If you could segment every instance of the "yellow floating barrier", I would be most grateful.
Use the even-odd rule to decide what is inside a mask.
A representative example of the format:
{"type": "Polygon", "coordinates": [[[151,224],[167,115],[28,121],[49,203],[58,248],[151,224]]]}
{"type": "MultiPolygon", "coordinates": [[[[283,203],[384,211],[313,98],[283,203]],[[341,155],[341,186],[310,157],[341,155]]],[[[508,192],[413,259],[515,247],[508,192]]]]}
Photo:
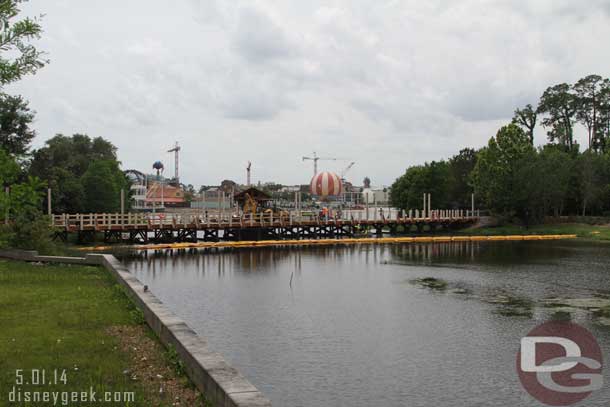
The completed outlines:
{"type": "Polygon", "coordinates": [[[501,241],[520,241],[572,239],[578,237],[572,234],[570,235],[506,235],[484,236],[430,236],[408,237],[368,238],[324,239],[282,240],[250,241],[173,243],[114,246],[81,247],[79,250],[86,251],[107,251],[117,247],[121,247],[136,250],[188,249],[191,248],[219,248],[262,247],[303,246],[347,245],[352,244],[390,244],[413,243],[435,243],[458,242],[501,241]]]}

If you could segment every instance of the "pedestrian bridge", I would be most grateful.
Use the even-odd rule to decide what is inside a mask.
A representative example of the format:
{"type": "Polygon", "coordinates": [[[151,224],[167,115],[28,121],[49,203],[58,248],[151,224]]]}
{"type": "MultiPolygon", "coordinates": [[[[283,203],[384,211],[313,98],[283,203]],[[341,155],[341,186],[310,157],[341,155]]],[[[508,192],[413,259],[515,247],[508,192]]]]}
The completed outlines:
{"type": "Polygon", "coordinates": [[[337,238],[370,235],[423,233],[462,228],[477,223],[478,213],[473,211],[453,210],[434,210],[427,213],[416,211],[401,212],[397,211],[366,213],[348,210],[343,212],[338,216],[322,216],[318,214],[301,211],[282,211],[278,213],[243,214],[238,213],[194,214],[164,213],[112,213],[60,214],[52,215],[52,223],[55,238],[67,241],[69,234],[76,234],[79,242],[94,241],[100,237],[106,242],[131,242],[135,243],[158,242],[180,242],[303,239],[337,238]]]}

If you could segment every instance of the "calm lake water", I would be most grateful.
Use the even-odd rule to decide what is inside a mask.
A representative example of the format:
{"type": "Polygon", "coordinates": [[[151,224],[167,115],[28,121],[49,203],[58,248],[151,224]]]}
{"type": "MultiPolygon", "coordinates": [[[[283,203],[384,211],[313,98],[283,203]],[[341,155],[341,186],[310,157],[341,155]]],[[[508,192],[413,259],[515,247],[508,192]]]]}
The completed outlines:
{"type": "MultiPolygon", "coordinates": [[[[503,316],[492,299],[500,296],[519,299],[526,303],[550,297],[587,298],[610,295],[610,245],[596,245],[570,241],[536,242],[458,243],[413,245],[322,247],[291,249],[261,248],[217,251],[149,252],[124,259],[131,271],[177,314],[199,333],[207,338],[212,349],[221,353],[270,399],[274,406],[511,406],[540,406],[522,388],[514,369],[520,339],[538,324],[550,319],[552,310],[536,306],[531,307],[531,316],[503,316]],[[432,277],[446,280],[447,290],[432,290],[413,284],[412,279],[432,277]]],[[[596,325],[591,315],[584,311],[572,313],[572,319],[588,328],[597,338],[602,348],[606,367],[610,348],[610,328],[596,325]]],[[[580,405],[593,406],[610,405],[610,391],[607,385],[580,405]]],[[[605,369],[605,382],[610,384],[610,369],[605,369]]]]}

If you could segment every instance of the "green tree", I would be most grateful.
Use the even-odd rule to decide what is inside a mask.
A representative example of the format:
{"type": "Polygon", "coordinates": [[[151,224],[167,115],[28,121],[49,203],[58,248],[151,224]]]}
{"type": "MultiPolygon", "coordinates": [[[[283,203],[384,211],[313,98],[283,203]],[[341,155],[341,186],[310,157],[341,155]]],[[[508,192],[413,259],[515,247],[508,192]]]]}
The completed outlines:
{"type": "Polygon", "coordinates": [[[568,149],[572,149],[574,145],[573,136],[573,124],[577,106],[576,96],[572,93],[570,85],[563,83],[548,88],[543,94],[540,100],[538,108],[538,112],[547,115],[542,121],[542,125],[549,130],[547,134],[550,141],[564,145],[568,149]]]}
{"type": "Polygon", "coordinates": [[[390,201],[393,206],[406,210],[419,208],[423,208],[423,193],[430,193],[432,197],[432,203],[435,208],[444,208],[448,206],[449,202],[449,165],[444,161],[434,161],[424,165],[411,167],[406,170],[405,174],[397,179],[391,187],[390,192],[390,201]]]}
{"type": "Polygon", "coordinates": [[[85,194],[80,179],[87,170],[92,162],[105,160],[117,162],[116,147],[109,142],[100,137],[92,139],[86,135],[76,134],[70,137],[58,135],[46,141],[45,146],[33,152],[33,157],[30,167],[30,174],[38,177],[46,181],[52,190],[52,197],[54,212],[78,213],[92,210],[86,207],[85,194]]]}
{"type": "Polygon", "coordinates": [[[5,85],[21,79],[25,75],[34,73],[49,62],[44,57],[44,53],[37,50],[30,42],[39,38],[42,31],[40,24],[40,18],[30,18],[16,19],[20,11],[19,6],[26,0],[2,0],[0,3],[0,23],[2,28],[0,32],[0,84],[5,85]]]}
{"type": "Polygon", "coordinates": [[[3,222],[10,213],[11,206],[10,197],[6,192],[14,184],[18,178],[20,173],[20,168],[16,161],[2,149],[0,147],[0,188],[1,186],[0,195],[0,221],[3,222]]]}
{"type": "Polygon", "coordinates": [[[0,148],[0,181],[3,187],[0,197],[0,213],[2,217],[2,225],[0,229],[0,247],[11,247],[27,249],[34,249],[47,253],[53,252],[53,245],[50,238],[49,220],[42,215],[41,209],[42,199],[46,185],[36,177],[29,177],[23,182],[18,182],[21,170],[16,160],[0,148]]]}
{"type": "Polygon", "coordinates": [[[184,198],[187,203],[188,203],[192,202],[194,198],[197,193],[195,190],[195,188],[192,184],[188,184],[184,189],[184,198]]]}
{"type": "Polygon", "coordinates": [[[536,126],[537,120],[537,111],[533,108],[531,104],[527,104],[523,109],[519,109],[515,110],[514,115],[512,122],[520,126],[526,130],[532,145],[534,144],[534,131],[536,126]]]}
{"type": "Polygon", "coordinates": [[[82,178],[82,184],[84,195],[84,204],[87,211],[103,213],[116,212],[120,211],[120,199],[121,189],[128,190],[129,185],[126,176],[120,169],[117,162],[112,160],[98,160],[91,163],[82,178]]]}
{"type": "MultiPolygon", "coordinates": [[[[0,226],[0,245],[28,249],[34,249],[48,253],[52,252],[49,220],[42,215],[41,206],[45,187],[45,183],[33,175],[23,179],[24,174],[17,160],[18,156],[24,155],[27,151],[30,143],[35,134],[28,128],[34,116],[22,98],[0,94],[0,181],[3,187],[8,188],[9,194],[3,193],[0,199],[0,211],[8,221],[0,226]]],[[[24,75],[33,74],[47,63],[42,54],[29,42],[40,37],[41,29],[38,19],[26,18],[18,20],[19,6],[25,0],[1,0],[0,5],[0,87],[21,79],[24,75]]]]}
{"type": "Polygon", "coordinates": [[[371,180],[368,176],[365,176],[364,180],[363,178],[363,184],[364,188],[370,188],[371,184],[371,180]]]}
{"type": "Polygon", "coordinates": [[[451,207],[458,208],[465,208],[470,207],[471,197],[473,190],[470,181],[470,176],[476,164],[477,156],[476,151],[471,148],[464,148],[456,155],[451,158],[448,163],[449,169],[449,202],[451,207]]]}
{"type": "Polygon", "coordinates": [[[574,84],[573,89],[575,94],[576,110],[576,119],[587,129],[588,133],[589,148],[600,148],[603,144],[603,125],[600,123],[603,118],[602,109],[603,97],[609,93],[604,90],[610,88],[610,81],[598,75],[589,75],[574,84]]]}
{"type": "Polygon", "coordinates": [[[576,165],[578,177],[579,194],[582,216],[586,216],[589,213],[596,213],[600,214],[603,211],[605,202],[608,197],[609,174],[608,161],[608,157],[603,155],[593,153],[589,149],[579,156],[576,165]]]}
{"type": "Polygon", "coordinates": [[[16,161],[7,153],[4,149],[0,148],[0,183],[2,187],[6,187],[10,185],[15,182],[18,177],[20,172],[20,168],[16,161]]]}
{"type": "Polygon", "coordinates": [[[531,202],[532,196],[530,187],[532,167],[531,163],[535,160],[535,151],[524,131],[515,124],[509,124],[499,130],[496,136],[490,139],[487,147],[479,151],[476,165],[472,174],[472,179],[476,194],[486,205],[490,209],[496,213],[509,217],[516,215],[527,221],[531,216],[529,202],[531,202]]]}
{"type": "Polygon", "coordinates": [[[5,94],[0,94],[0,147],[13,156],[22,156],[27,153],[31,142],[36,134],[34,130],[29,128],[34,118],[34,112],[29,109],[28,104],[21,96],[12,96],[5,94]]]}
{"type": "Polygon", "coordinates": [[[537,161],[535,177],[538,181],[536,187],[539,188],[542,207],[540,208],[542,216],[552,214],[555,216],[561,216],[564,210],[569,189],[571,176],[574,171],[574,160],[571,154],[556,145],[546,145],[539,150],[537,161]]]}

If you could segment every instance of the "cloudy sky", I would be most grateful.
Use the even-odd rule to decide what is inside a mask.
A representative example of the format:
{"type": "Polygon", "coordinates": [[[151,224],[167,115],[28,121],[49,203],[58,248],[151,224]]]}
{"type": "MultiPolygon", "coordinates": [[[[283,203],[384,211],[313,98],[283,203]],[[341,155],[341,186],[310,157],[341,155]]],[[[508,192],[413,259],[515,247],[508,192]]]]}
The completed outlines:
{"type": "MultiPolygon", "coordinates": [[[[83,133],[108,139],[116,145],[124,168],[150,169],[154,160],[161,160],[173,172],[173,156],[165,151],[177,140],[182,146],[181,181],[194,184],[216,184],[226,178],[245,183],[245,167],[248,160],[253,162],[253,180],[287,183],[309,183],[313,165],[300,159],[316,150],[320,156],[341,158],[346,161],[320,161],[320,168],[337,171],[356,160],[347,178],[358,184],[368,175],[375,185],[390,184],[407,166],[450,156],[464,146],[481,147],[498,127],[510,120],[514,108],[535,102],[548,85],[574,81],[592,72],[608,76],[610,63],[607,41],[610,36],[610,0],[380,0],[306,1],[128,0],[32,0],[22,8],[29,15],[44,13],[44,35],[37,45],[48,53],[52,64],[8,89],[25,96],[36,111],[37,147],[55,134],[83,133]]],[[[544,131],[538,130],[537,143],[544,142],[544,131]]],[[[577,138],[584,141],[584,131],[578,130],[577,138]]]]}

